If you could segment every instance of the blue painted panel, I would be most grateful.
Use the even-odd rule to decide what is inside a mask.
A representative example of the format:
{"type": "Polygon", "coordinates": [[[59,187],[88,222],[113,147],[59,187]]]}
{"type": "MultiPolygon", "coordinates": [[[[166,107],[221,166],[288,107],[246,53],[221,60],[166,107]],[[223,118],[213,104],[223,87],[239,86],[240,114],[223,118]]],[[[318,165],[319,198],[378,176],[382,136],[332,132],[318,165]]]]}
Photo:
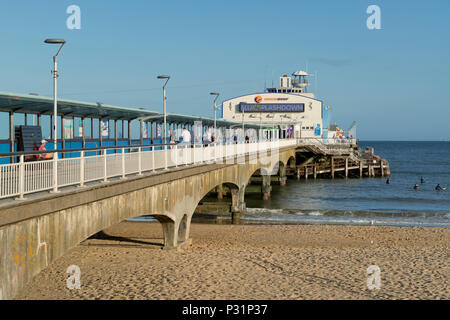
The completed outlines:
{"type": "MultiPolygon", "coordinates": [[[[10,144],[8,143],[1,143],[0,146],[0,153],[9,153],[10,151],[10,144]]],[[[0,164],[6,164],[10,163],[10,157],[4,157],[0,158],[0,164]]]]}

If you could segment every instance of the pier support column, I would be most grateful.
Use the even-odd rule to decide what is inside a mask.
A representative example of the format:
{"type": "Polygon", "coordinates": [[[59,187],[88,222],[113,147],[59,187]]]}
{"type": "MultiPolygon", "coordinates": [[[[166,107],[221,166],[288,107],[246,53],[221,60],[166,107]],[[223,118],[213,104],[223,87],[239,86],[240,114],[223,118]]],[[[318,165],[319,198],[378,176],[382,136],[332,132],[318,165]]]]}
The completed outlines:
{"type": "Polygon", "coordinates": [[[334,179],[335,177],[335,168],[334,161],[334,157],[331,157],[331,178],[334,179]]]}
{"type": "Polygon", "coordinates": [[[239,224],[240,220],[240,217],[244,215],[246,207],[244,199],[245,193],[245,187],[243,187],[240,189],[235,188],[231,189],[232,202],[231,206],[232,222],[234,224],[239,224]]]}
{"type": "Polygon", "coordinates": [[[308,180],[309,169],[308,166],[305,166],[304,168],[304,172],[305,180],[308,180]]]}
{"type": "Polygon", "coordinates": [[[301,178],[301,169],[300,168],[296,168],[296,174],[297,180],[300,180],[301,178]]]}
{"type": "Polygon", "coordinates": [[[382,160],[380,160],[380,172],[382,177],[384,177],[384,165],[382,160]]]}
{"type": "Polygon", "coordinates": [[[359,164],[360,178],[364,177],[363,176],[363,164],[361,160],[359,164]]]}
{"type": "Polygon", "coordinates": [[[317,165],[315,164],[313,168],[314,179],[317,179],[317,165]]]}
{"type": "Polygon", "coordinates": [[[190,232],[190,228],[192,216],[192,214],[190,215],[184,215],[179,224],[177,234],[177,247],[182,247],[187,246],[192,244],[192,240],[193,239],[189,238],[190,232]]]}
{"type": "Polygon", "coordinates": [[[153,216],[162,224],[164,239],[164,249],[168,250],[175,249],[178,247],[178,231],[179,223],[177,223],[168,217],[166,216],[153,216]]]}
{"type": "Polygon", "coordinates": [[[164,250],[170,250],[179,249],[186,246],[192,244],[192,240],[189,236],[190,232],[190,227],[192,215],[185,214],[181,217],[177,217],[175,221],[167,216],[161,215],[153,215],[161,224],[163,229],[164,241],[164,250]]]}
{"type": "Polygon", "coordinates": [[[345,177],[348,178],[348,158],[345,158],[345,177]]]}
{"type": "Polygon", "coordinates": [[[267,200],[270,198],[271,188],[271,176],[269,175],[263,175],[262,187],[261,190],[263,194],[263,200],[267,200]]]}
{"type": "Polygon", "coordinates": [[[219,185],[218,185],[216,189],[217,195],[217,199],[219,200],[223,199],[223,185],[221,184],[219,185]]]}
{"type": "Polygon", "coordinates": [[[280,166],[280,172],[279,176],[280,186],[285,186],[286,184],[287,177],[286,176],[286,167],[282,166],[281,168],[280,166]]]}

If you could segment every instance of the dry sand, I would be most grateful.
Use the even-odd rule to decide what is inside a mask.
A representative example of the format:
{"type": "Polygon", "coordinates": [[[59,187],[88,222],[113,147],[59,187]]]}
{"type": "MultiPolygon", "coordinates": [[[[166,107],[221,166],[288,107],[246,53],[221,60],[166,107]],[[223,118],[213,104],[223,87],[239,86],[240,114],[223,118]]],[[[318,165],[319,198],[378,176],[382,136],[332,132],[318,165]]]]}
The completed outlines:
{"type": "Polygon", "coordinates": [[[191,228],[192,246],[179,251],[161,250],[162,232],[159,223],[125,222],[104,231],[109,237],[88,239],[56,261],[32,280],[17,298],[22,299],[290,299],[450,299],[449,258],[450,230],[441,228],[358,226],[252,225],[219,225],[193,224],[191,228]],[[81,290],[68,290],[66,286],[67,267],[71,265],[78,265],[81,270],[81,290]],[[381,289],[367,290],[367,268],[371,265],[378,265],[381,271],[381,289]]]}

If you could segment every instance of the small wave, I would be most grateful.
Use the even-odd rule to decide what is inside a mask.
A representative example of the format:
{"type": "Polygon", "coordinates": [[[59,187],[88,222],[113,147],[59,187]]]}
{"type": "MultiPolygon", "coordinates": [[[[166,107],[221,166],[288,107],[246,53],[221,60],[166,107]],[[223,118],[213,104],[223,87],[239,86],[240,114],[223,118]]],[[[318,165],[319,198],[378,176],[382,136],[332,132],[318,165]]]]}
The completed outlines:
{"type": "Polygon", "coordinates": [[[377,198],[369,197],[332,197],[328,196],[327,198],[315,197],[316,198],[311,197],[311,199],[334,201],[343,202],[348,202],[369,201],[388,202],[386,201],[392,202],[409,203],[432,204],[450,204],[450,199],[432,199],[428,198],[408,197],[381,197],[377,198]]]}
{"type": "Polygon", "coordinates": [[[375,209],[372,211],[360,211],[352,210],[354,211],[336,210],[318,210],[296,209],[280,209],[258,208],[247,208],[245,213],[252,215],[252,214],[261,215],[284,215],[307,216],[322,216],[333,217],[337,216],[346,217],[381,217],[404,218],[431,218],[450,219],[450,213],[432,212],[397,211],[394,210],[390,211],[378,211],[375,209]]]}
{"type": "Polygon", "coordinates": [[[283,209],[279,209],[261,208],[246,208],[246,212],[252,214],[279,214],[288,213],[283,209]]]}
{"type": "Polygon", "coordinates": [[[295,215],[308,216],[323,216],[324,214],[323,212],[317,211],[303,212],[305,211],[299,211],[294,213],[295,215]]]}
{"type": "Polygon", "coordinates": [[[296,219],[288,219],[281,217],[260,218],[256,217],[245,217],[241,220],[245,223],[254,224],[291,224],[326,225],[357,225],[390,226],[406,227],[407,226],[437,227],[442,227],[449,228],[450,226],[449,222],[435,221],[419,221],[412,219],[408,219],[402,220],[385,218],[373,219],[356,218],[332,217],[318,217],[310,216],[312,217],[303,216],[296,219]]]}

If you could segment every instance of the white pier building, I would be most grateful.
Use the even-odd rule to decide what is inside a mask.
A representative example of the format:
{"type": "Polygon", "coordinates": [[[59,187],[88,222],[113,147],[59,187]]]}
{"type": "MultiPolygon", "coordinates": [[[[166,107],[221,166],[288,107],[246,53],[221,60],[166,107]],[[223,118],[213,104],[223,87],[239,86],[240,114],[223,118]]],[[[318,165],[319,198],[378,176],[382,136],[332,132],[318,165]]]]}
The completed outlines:
{"type": "Polygon", "coordinates": [[[291,136],[297,138],[322,138],[324,125],[323,119],[324,113],[329,111],[327,107],[324,111],[324,106],[322,101],[315,98],[314,93],[308,91],[308,87],[309,83],[307,78],[311,75],[304,71],[297,71],[292,74],[292,77],[285,74],[280,79],[280,86],[277,88],[267,88],[265,93],[255,93],[237,97],[224,101],[222,107],[224,120],[259,124],[261,128],[267,130],[265,133],[269,135],[274,132],[282,138],[291,136]]]}

